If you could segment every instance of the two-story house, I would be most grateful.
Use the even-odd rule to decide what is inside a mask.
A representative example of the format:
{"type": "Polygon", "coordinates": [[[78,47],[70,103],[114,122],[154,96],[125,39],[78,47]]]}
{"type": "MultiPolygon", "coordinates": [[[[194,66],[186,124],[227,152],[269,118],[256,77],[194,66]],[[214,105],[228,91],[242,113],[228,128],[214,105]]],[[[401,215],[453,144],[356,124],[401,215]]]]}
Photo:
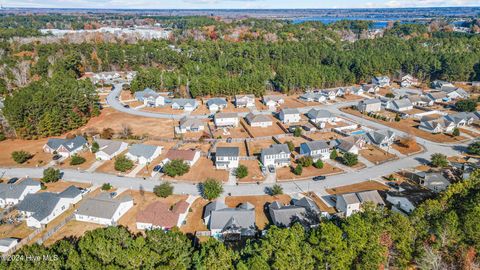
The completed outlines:
{"type": "Polygon", "coordinates": [[[289,149],[287,144],[273,144],[275,145],[271,145],[269,148],[263,149],[262,148],[261,155],[261,160],[262,164],[266,167],[285,167],[290,165],[290,157],[291,153],[289,149]]]}
{"type": "Polygon", "coordinates": [[[216,150],[215,157],[215,161],[216,169],[224,169],[228,170],[231,169],[238,168],[239,164],[239,148],[237,147],[217,147],[216,150]]]}

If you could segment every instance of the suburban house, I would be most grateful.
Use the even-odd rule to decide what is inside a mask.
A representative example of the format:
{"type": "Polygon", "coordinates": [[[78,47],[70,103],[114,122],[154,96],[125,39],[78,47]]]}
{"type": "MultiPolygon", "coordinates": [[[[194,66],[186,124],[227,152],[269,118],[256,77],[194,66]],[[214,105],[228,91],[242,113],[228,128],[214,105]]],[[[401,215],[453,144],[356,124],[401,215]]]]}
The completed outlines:
{"type": "Polygon", "coordinates": [[[25,217],[27,226],[31,227],[40,228],[47,224],[67,210],[71,204],[74,204],[81,200],[82,196],[81,190],[72,186],[59,193],[45,192],[40,193],[28,194],[16,207],[19,212],[25,217]]]}
{"type": "Polygon", "coordinates": [[[436,103],[449,101],[449,98],[448,98],[446,93],[441,91],[437,91],[439,92],[431,92],[427,94],[427,97],[434,102],[436,102],[436,103]]]}
{"type": "Polygon", "coordinates": [[[239,123],[238,113],[216,113],[214,117],[214,122],[216,127],[237,127],[239,123]]]}
{"type": "Polygon", "coordinates": [[[246,121],[250,126],[255,127],[261,127],[263,128],[268,127],[273,125],[273,120],[267,115],[255,113],[250,112],[252,113],[247,114],[245,118],[246,121]]]}
{"type": "Polygon", "coordinates": [[[128,195],[123,195],[113,196],[113,194],[103,192],[95,197],[86,199],[81,203],[79,207],[75,213],[75,219],[79,221],[95,223],[103,225],[111,226],[115,226],[120,218],[127,212],[132,208],[134,203],[132,198],[128,195]]]}
{"type": "Polygon", "coordinates": [[[391,146],[395,140],[396,136],[394,132],[388,129],[382,129],[384,130],[380,130],[372,131],[367,133],[366,136],[371,144],[375,145],[381,148],[386,148],[391,146]]]}
{"type": "Polygon", "coordinates": [[[266,167],[285,167],[290,165],[290,157],[291,153],[289,149],[287,144],[273,144],[275,145],[271,145],[269,148],[263,149],[262,148],[261,155],[261,160],[262,164],[266,167]]]}
{"type": "Polygon", "coordinates": [[[451,184],[449,180],[445,177],[443,175],[441,172],[419,172],[414,175],[414,180],[416,180],[419,184],[432,191],[436,193],[438,193],[447,189],[447,187],[451,184]]]}
{"type": "Polygon", "coordinates": [[[0,241],[0,253],[5,253],[9,251],[13,248],[18,244],[18,240],[17,238],[13,238],[9,237],[7,238],[1,238],[0,241]]]}
{"type": "Polygon", "coordinates": [[[135,162],[138,162],[138,164],[144,165],[151,162],[161,154],[163,147],[159,146],[150,145],[142,144],[132,144],[128,151],[126,155],[127,158],[135,162]]]}
{"type": "Polygon", "coordinates": [[[434,101],[429,98],[429,97],[422,95],[410,95],[408,97],[411,102],[413,106],[424,107],[434,106],[434,101]]]}
{"type": "Polygon", "coordinates": [[[353,135],[355,136],[351,136],[334,140],[330,142],[330,146],[336,148],[342,152],[346,153],[347,152],[355,154],[357,154],[358,156],[359,150],[363,149],[366,143],[364,136],[359,136],[353,135]]]}
{"type": "Polygon", "coordinates": [[[309,141],[311,142],[306,142],[301,144],[300,147],[300,154],[312,157],[313,160],[316,161],[319,159],[325,160],[329,158],[330,156],[331,150],[328,144],[324,141],[309,141]]]}
{"type": "Polygon", "coordinates": [[[411,102],[408,98],[404,98],[404,99],[397,100],[393,100],[393,101],[387,103],[386,109],[388,109],[395,112],[402,112],[406,111],[411,110],[413,109],[413,105],[411,102]]]}
{"type": "Polygon", "coordinates": [[[363,113],[364,112],[368,113],[371,112],[378,112],[381,110],[382,106],[382,102],[378,99],[367,99],[359,102],[357,106],[358,110],[363,113]]]}
{"type": "Polygon", "coordinates": [[[235,208],[230,208],[226,206],[224,202],[220,200],[211,202],[205,206],[204,214],[203,218],[205,223],[210,231],[212,236],[216,237],[220,237],[224,235],[231,234],[242,236],[252,236],[256,233],[255,216],[255,209],[253,205],[249,203],[243,203],[235,208]]]}
{"type": "Polygon", "coordinates": [[[215,113],[224,109],[227,107],[227,101],[223,98],[211,98],[213,99],[209,99],[206,104],[208,108],[211,113],[215,113]]]}
{"type": "Polygon", "coordinates": [[[318,123],[332,123],[337,121],[337,117],[333,114],[330,112],[326,110],[317,109],[313,108],[314,109],[309,110],[306,115],[309,119],[312,122],[317,124],[318,123]]]}
{"type": "Polygon", "coordinates": [[[412,75],[408,74],[401,78],[400,83],[401,87],[406,87],[417,86],[419,84],[418,79],[414,78],[412,75]]]}
{"type": "Polygon", "coordinates": [[[474,121],[475,120],[475,116],[473,114],[464,112],[458,112],[460,113],[450,114],[444,116],[445,119],[452,122],[457,126],[455,127],[462,127],[467,125],[471,125],[474,121]]]}
{"type": "Polygon", "coordinates": [[[458,99],[466,99],[470,97],[469,93],[466,92],[466,91],[461,88],[453,87],[445,87],[441,89],[443,90],[442,91],[447,94],[446,95],[449,99],[453,100],[458,99]]]}
{"type": "Polygon", "coordinates": [[[136,217],[136,225],[137,229],[143,230],[160,229],[164,230],[168,230],[174,227],[179,227],[185,222],[188,212],[190,208],[190,204],[184,200],[182,200],[172,205],[159,201],[154,202],[150,204],[144,209],[139,212],[136,217]]]}
{"type": "Polygon", "coordinates": [[[324,95],[324,94],[317,92],[306,92],[299,97],[300,100],[308,102],[324,102],[327,100],[327,96],[324,95]]]}
{"type": "Polygon", "coordinates": [[[121,153],[125,151],[128,147],[128,143],[120,141],[101,139],[96,137],[95,141],[98,145],[99,146],[99,150],[95,153],[96,159],[101,160],[110,160],[121,153]]]}
{"type": "Polygon", "coordinates": [[[280,95],[264,95],[262,99],[263,103],[271,110],[275,110],[276,108],[277,107],[285,103],[285,101],[284,96],[280,95]]]}
{"type": "Polygon", "coordinates": [[[364,93],[364,89],[362,87],[358,87],[354,86],[349,88],[349,93],[356,95],[363,95],[364,93]]]}
{"type": "Polygon", "coordinates": [[[361,210],[361,204],[368,202],[370,202],[376,205],[384,206],[385,204],[379,193],[375,189],[370,191],[365,191],[354,193],[336,194],[336,207],[337,211],[347,217],[361,210]]]}
{"type": "Polygon", "coordinates": [[[325,96],[328,100],[335,100],[337,96],[337,90],[335,89],[323,89],[325,90],[321,90],[321,95],[325,96]]]}
{"type": "Polygon", "coordinates": [[[194,99],[186,99],[179,98],[175,99],[172,99],[171,104],[172,109],[181,110],[183,110],[187,112],[191,112],[195,110],[198,106],[198,104],[196,100],[194,99]]]}
{"type": "Polygon", "coordinates": [[[216,150],[215,157],[215,161],[216,169],[225,169],[227,170],[237,168],[239,165],[239,148],[237,147],[217,147],[216,150]]]}
{"type": "Polygon", "coordinates": [[[163,161],[164,165],[165,164],[172,160],[182,160],[191,167],[198,161],[201,155],[200,151],[196,150],[183,150],[171,149],[167,151],[166,157],[163,161]]]}
{"type": "Polygon", "coordinates": [[[189,132],[195,132],[204,131],[205,129],[205,124],[200,119],[192,118],[185,116],[181,118],[179,122],[179,126],[175,127],[175,133],[179,134],[183,134],[189,132]]]}
{"type": "Polygon", "coordinates": [[[155,107],[164,106],[165,104],[165,97],[161,95],[153,90],[149,88],[147,88],[142,91],[138,91],[134,93],[134,96],[137,101],[142,102],[143,102],[145,106],[151,107],[155,107]]]}
{"type": "Polygon", "coordinates": [[[56,153],[64,157],[69,157],[82,151],[88,148],[88,143],[86,139],[82,136],[77,136],[72,139],[67,139],[53,138],[49,139],[45,145],[43,146],[43,150],[48,153],[56,153]]]}
{"type": "Polygon", "coordinates": [[[372,84],[378,85],[380,87],[386,87],[390,86],[390,78],[387,76],[374,76],[372,79],[372,84]]]}
{"type": "Polygon", "coordinates": [[[386,201],[392,204],[392,210],[402,213],[410,214],[411,213],[415,210],[415,206],[414,205],[408,198],[400,196],[393,196],[387,193],[386,197],[386,201]]]}
{"type": "Polygon", "coordinates": [[[248,95],[235,95],[235,106],[238,108],[246,107],[249,108],[255,107],[255,96],[251,94],[246,94],[248,95]]]}
{"type": "Polygon", "coordinates": [[[472,81],[471,83],[472,87],[480,87],[480,81],[472,81]]]}
{"type": "Polygon", "coordinates": [[[453,132],[454,128],[456,127],[454,123],[445,119],[444,117],[437,118],[433,118],[426,116],[420,120],[420,125],[417,127],[421,130],[426,131],[433,134],[445,132],[445,133],[449,133],[453,132]]]}
{"type": "Polygon", "coordinates": [[[379,86],[374,84],[362,84],[362,88],[364,92],[370,93],[374,93],[378,92],[379,88],[379,86]]]}
{"type": "Polygon", "coordinates": [[[303,197],[302,199],[298,200],[292,200],[292,205],[285,205],[279,201],[275,201],[268,205],[269,214],[272,220],[273,224],[279,227],[290,227],[293,223],[298,222],[304,225],[308,226],[318,224],[319,220],[320,209],[318,207],[312,200],[307,197],[303,197]]]}
{"type": "Polygon", "coordinates": [[[446,87],[456,87],[451,83],[446,81],[440,80],[436,80],[431,83],[432,88],[440,90],[446,87]]]}
{"type": "Polygon", "coordinates": [[[12,184],[4,183],[0,183],[0,208],[6,208],[6,207],[18,204],[21,201],[29,194],[36,193],[41,189],[41,185],[39,181],[36,181],[30,178],[27,178],[19,182],[12,184]]]}
{"type": "Polygon", "coordinates": [[[292,123],[296,123],[300,121],[301,119],[300,113],[298,109],[291,109],[285,108],[287,109],[282,109],[279,114],[279,119],[285,124],[292,123]]]}

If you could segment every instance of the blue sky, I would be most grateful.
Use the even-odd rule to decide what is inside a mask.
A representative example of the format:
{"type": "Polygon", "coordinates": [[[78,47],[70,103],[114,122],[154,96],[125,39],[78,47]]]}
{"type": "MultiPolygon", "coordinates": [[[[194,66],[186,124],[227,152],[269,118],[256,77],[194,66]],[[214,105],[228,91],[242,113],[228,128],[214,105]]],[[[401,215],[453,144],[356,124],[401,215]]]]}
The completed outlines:
{"type": "Polygon", "coordinates": [[[162,9],[207,9],[250,8],[354,8],[377,7],[426,7],[449,6],[480,6],[479,0],[391,0],[287,0],[0,0],[4,6],[17,7],[75,8],[139,8],[162,9]]]}

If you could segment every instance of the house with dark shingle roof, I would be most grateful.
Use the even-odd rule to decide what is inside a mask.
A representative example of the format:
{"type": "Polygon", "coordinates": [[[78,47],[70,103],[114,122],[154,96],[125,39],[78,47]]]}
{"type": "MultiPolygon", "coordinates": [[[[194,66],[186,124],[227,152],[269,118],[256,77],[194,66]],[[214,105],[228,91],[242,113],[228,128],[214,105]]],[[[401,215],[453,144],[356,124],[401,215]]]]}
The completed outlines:
{"type": "Polygon", "coordinates": [[[390,146],[394,141],[396,137],[395,133],[392,131],[388,129],[383,129],[385,130],[379,130],[368,132],[366,135],[366,137],[370,143],[377,146],[381,148],[385,148],[390,146]]]}
{"type": "Polygon", "coordinates": [[[190,208],[190,204],[184,200],[182,200],[172,205],[159,201],[154,202],[150,204],[144,209],[138,212],[136,219],[136,225],[137,229],[143,230],[160,229],[164,230],[168,230],[174,227],[179,227],[185,222],[188,212],[190,208]]]}
{"type": "Polygon", "coordinates": [[[36,181],[30,178],[28,178],[13,184],[4,183],[0,183],[0,207],[3,208],[17,204],[24,199],[26,195],[38,192],[41,188],[41,185],[39,181],[36,181]]]}
{"type": "Polygon", "coordinates": [[[161,154],[163,148],[162,146],[158,146],[142,144],[132,144],[128,150],[126,157],[131,160],[139,163],[140,164],[146,164],[151,162],[161,154]]]}
{"type": "Polygon", "coordinates": [[[52,138],[47,141],[47,143],[43,146],[43,150],[48,153],[53,153],[55,152],[60,155],[64,157],[69,157],[82,151],[88,148],[88,143],[86,139],[82,136],[76,136],[75,138],[71,139],[52,138]]]}
{"type": "Polygon", "coordinates": [[[238,168],[239,164],[239,148],[237,147],[217,147],[216,150],[215,157],[215,161],[216,169],[227,169],[225,170],[231,169],[238,168]]]}
{"type": "Polygon", "coordinates": [[[171,105],[172,109],[181,110],[183,110],[187,112],[191,112],[195,110],[198,106],[198,102],[194,99],[189,99],[177,98],[171,100],[171,105]]]}
{"type": "Polygon", "coordinates": [[[241,236],[252,236],[256,233],[255,214],[255,209],[253,205],[249,203],[243,203],[235,208],[228,208],[223,201],[218,200],[208,204],[205,208],[203,219],[205,223],[210,231],[212,236],[217,237],[221,237],[226,234],[237,234],[241,236]]]}
{"type": "Polygon", "coordinates": [[[290,205],[283,205],[283,203],[276,201],[272,203],[268,206],[269,214],[271,218],[274,225],[281,227],[290,227],[293,223],[298,222],[306,226],[310,226],[318,224],[320,220],[320,210],[316,204],[310,199],[304,196],[301,200],[293,200],[293,203],[290,205]]]}
{"type": "Polygon", "coordinates": [[[206,104],[208,108],[211,113],[215,113],[224,109],[227,107],[227,101],[223,98],[211,98],[213,99],[209,99],[206,104]]]}
{"type": "Polygon", "coordinates": [[[127,195],[119,195],[115,197],[108,193],[104,192],[92,198],[88,198],[83,201],[80,205],[75,214],[75,219],[79,221],[95,223],[103,225],[112,226],[116,225],[119,219],[129,210],[133,207],[133,200],[131,196],[127,195]]]}
{"type": "Polygon", "coordinates": [[[266,167],[284,167],[289,166],[291,161],[290,158],[291,153],[289,149],[287,144],[273,144],[275,145],[271,145],[269,148],[263,149],[261,151],[261,160],[262,164],[266,167]]]}
{"type": "Polygon", "coordinates": [[[67,210],[73,204],[79,201],[79,195],[81,197],[81,191],[75,187],[70,187],[59,193],[45,192],[32,194],[28,194],[15,208],[20,211],[26,220],[27,226],[31,227],[40,228],[47,224],[67,210]]]}
{"type": "Polygon", "coordinates": [[[313,160],[316,161],[319,159],[325,160],[329,158],[331,153],[331,150],[327,142],[318,140],[319,141],[311,141],[303,143],[300,146],[300,154],[303,155],[312,157],[313,160]]]}
{"type": "Polygon", "coordinates": [[[385,87],[390,86],[390,78],[387,76],[374,76],[372,79],[372,84],[378,85],[380,87],[385,87]]]}

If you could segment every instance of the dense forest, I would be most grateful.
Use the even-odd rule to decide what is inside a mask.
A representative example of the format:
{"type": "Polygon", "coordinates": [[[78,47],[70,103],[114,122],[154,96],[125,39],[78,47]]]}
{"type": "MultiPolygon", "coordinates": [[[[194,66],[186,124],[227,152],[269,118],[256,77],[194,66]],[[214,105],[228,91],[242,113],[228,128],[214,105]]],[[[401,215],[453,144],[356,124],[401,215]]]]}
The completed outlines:
{"type": "Polygon", "coordinates": [[[345,219],[325,220],[316,228],[307,230],[297,223],[290,228],[270,227],[264,236],[249,240],[243,248],[233,248],[212,238],[206,242],[196,245],[185,235],[175,230],[164,232],[159,230],[147,231],[146,235],[129,233],[125,228],[113,227],[98,229],[87,233],[82,237],[62,240],[47,248],[36,245],[25,247],[16,253],[15,260],[0,262],[0,269],[200,269],[286,269],[290,270],[319,269],[405,269],[412,266],[417,266],[421,269],[476,269],[475,259],[480,249],[480,176],[478,170],[470,179],[453,185],[436,199],[426,201],[408,217],[382,209],[375,209],[370,206],[364,212],[355,214],[345,219]],[[20,258],[51,258],[51,260],[29,260],[20,258]]]}

